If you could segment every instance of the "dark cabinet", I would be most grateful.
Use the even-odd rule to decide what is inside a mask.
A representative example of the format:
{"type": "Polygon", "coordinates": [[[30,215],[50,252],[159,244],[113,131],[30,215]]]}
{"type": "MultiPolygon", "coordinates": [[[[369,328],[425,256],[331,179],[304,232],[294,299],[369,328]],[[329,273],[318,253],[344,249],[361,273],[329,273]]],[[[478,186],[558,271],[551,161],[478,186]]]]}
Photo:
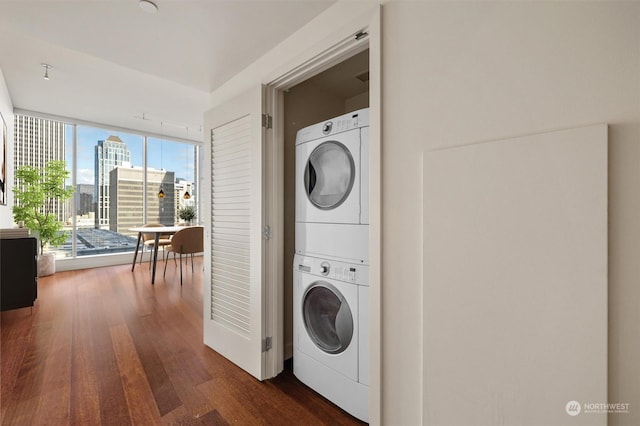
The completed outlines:
{"type": "Polygon", "coordinates": [[[0,302],[2,311],[12,309],[33,306],[37,296],[37,240],[34,238],[8,238],[0,240],[0,302]]]}

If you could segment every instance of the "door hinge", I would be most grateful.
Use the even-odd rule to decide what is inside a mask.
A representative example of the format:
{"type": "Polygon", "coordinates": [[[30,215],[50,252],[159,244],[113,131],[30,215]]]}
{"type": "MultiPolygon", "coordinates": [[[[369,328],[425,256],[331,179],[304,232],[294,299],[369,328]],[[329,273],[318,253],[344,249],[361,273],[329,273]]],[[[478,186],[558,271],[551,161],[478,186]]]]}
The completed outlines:
{"type": "Polygon", "coordinates": [[[364,31],[359,31],[354,35],[355,39],[356,40],[360,40],[368,36],[368,32],[364,31]]]}
{"type": "Polygon", "coordinates": [[[271,129],[272,127],[272,116],[271,116],[268,114],[262,114],[262,127],[266,128],[267,129],[271,129]]]}
{"type": "Polygon", "coordinates": [[[272,236],[272,230],[270,226],[269,225],[265,225],[263,228],[262,235],[263,233],[263,238],[266,240],[270,240],[272,236]]]}
{"type": "Polygon", "coordinates": [[[262,352],[266,352],[272,348],[272,337],[268,337],[262,340],[262,352]]]}

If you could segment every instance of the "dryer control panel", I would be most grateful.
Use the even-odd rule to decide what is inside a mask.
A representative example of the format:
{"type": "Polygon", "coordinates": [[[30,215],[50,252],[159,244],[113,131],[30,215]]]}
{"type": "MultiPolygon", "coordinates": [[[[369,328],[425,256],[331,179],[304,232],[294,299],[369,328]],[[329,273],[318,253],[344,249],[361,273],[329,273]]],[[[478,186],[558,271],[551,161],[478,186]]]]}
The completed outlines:
{"type": "Polygon", "coordinates": [[[358,110],[304,128],[298,131],[296,137],[296,145],[328,136],[360,128],[369,126],[369,108],[358,110]]]}
{"type": "Polygon", "coordinates": [[[368,266],[318,258],[299,255],[294,256],[294,271],[308,274],[344,282],[355,284],[368,286],[368,266]]]}

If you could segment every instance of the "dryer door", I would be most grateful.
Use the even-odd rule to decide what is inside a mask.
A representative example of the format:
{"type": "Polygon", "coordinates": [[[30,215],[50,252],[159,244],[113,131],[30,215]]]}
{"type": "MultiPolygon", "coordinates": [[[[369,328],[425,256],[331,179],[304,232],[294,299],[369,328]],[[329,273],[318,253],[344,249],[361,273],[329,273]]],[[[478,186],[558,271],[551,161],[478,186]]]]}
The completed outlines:
{"type": "Polygon", "coordinates": [[[314,344],[325,353],[338,354],[346,350],[352,340],[354,329],[354,322],[351,310],[343,295],[331,284],[320,281],[308,288],[303,298],[303,319],[306,331],[314,344]]]}
{"type": "Polygon", "coordinates": [[[304,178],[304,188],[309,201],[318,208],[324,210],[331,210],[341,205],[352,190],[355,178],[355,166],[353,158],[346,146],[336,141],[328,141],[320,144],[312,152],[306,164],[304,178]]]}
{"type": "Polygon", "coordinates": [[[360,202],[360,160],[360,128],[354,130],[296,145],[296,222],[359,224],[360,220],[361,207],[360,202]]]}

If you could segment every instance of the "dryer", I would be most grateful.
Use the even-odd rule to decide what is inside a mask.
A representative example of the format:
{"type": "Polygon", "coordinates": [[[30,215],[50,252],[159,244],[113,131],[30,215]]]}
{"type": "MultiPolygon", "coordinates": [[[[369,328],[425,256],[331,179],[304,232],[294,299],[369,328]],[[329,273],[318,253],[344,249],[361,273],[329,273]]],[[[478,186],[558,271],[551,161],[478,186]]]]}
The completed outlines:
{"type": "Polygon", "coordinates": [[[345,259],[368,264],[369,181],[369,108],[352,112],[302,129],[296,135],[296,252],[300,254],[308,254],[337,259],[345,259]]]}
{"type": "Polygon", "coordinates": [[[295,255],[294,263],[294,375],[307,385],[354,416],[364,421],[368,421],[368,386],[369,382],[368,333],[368,267],[360,264],[353,264],[314,257],[295,255]]]}

